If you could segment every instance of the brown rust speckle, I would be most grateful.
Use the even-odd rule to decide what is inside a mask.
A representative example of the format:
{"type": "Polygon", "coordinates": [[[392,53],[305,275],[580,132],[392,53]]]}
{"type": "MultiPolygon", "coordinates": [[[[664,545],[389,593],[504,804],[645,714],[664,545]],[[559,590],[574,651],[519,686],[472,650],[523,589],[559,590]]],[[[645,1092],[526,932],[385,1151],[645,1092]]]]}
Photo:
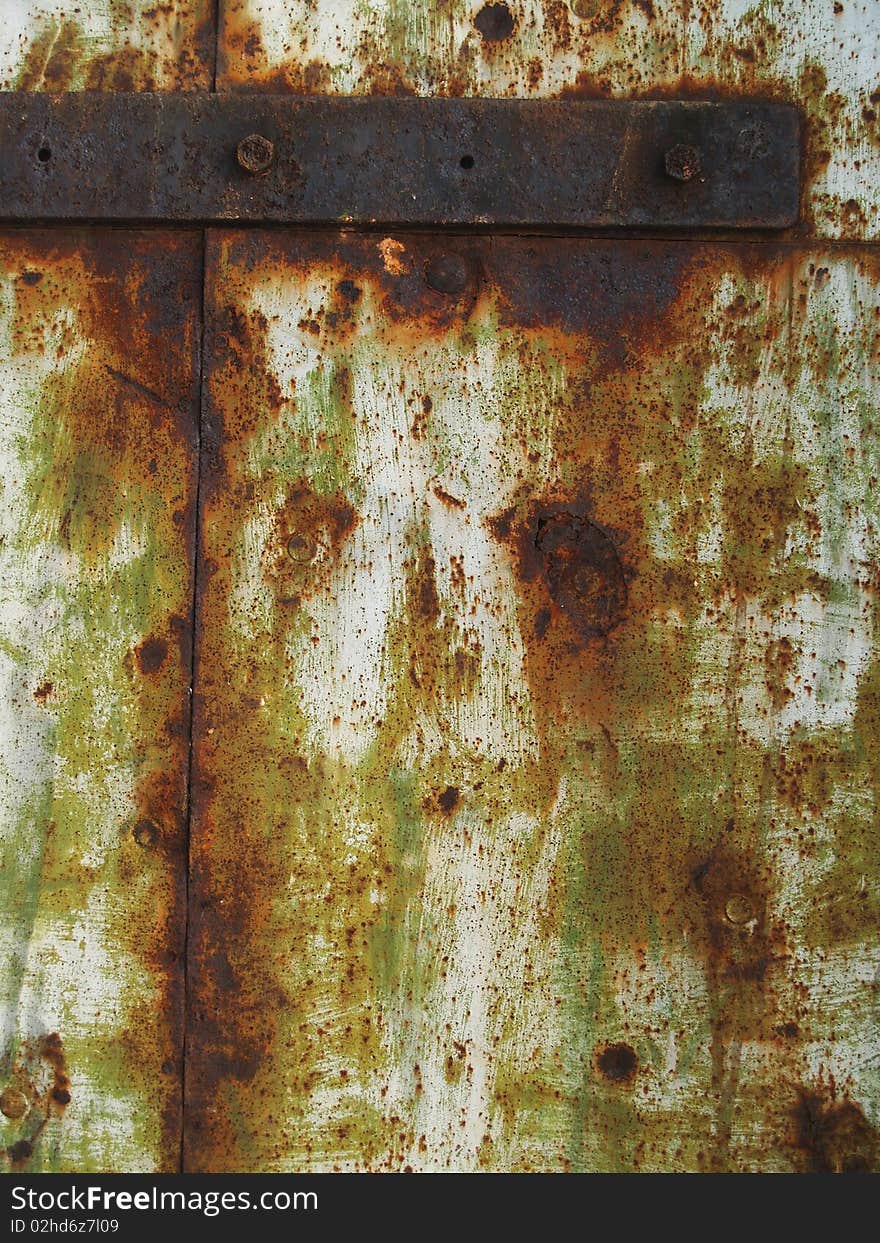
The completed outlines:
{"type": "Polygon", "coordinates": [[[40,1048],[41,1055],[53,1070],[53,1082],[50,1094],[52,1102],[63,1108],[71,1101],[70,1082],[63,1044],[59,1033],[53,1032],[43,1037],[40,1048]]]}

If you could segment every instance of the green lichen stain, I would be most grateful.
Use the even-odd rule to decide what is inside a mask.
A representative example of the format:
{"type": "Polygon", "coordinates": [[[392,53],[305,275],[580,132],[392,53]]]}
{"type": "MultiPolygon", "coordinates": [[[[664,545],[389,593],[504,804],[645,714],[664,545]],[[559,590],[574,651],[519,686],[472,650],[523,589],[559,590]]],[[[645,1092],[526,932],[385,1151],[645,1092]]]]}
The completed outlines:
{"type": "MultiPolygon", "coordinates": [[[[139,337],[142,364],[149,369],[153,345],[141,319],[156,308],[126,304],[125,268],[136,269],[149,245],[133,234],[124,245],[103,239],[100,261],[86,240],[69,250],[31,237],[3,249],[5,276],[16,295],[7,304],[0,361],[12,379],[6,390],[7,452],[14,452],[15,468],[4,491],[4,576],[18,605],[6,618],[15,635],[16,743],[30,751],[27,780],[32,786],[7,839],[21,865],[13,884],[15,923],[4,931],[4,950],[11,949],[18,968],[8,1000],[17,1027],[4,1056],[6,1069],[20,1077],[32,1105],[25,1168],[37,1170],[153,1169],[173,1166],[175,1081],[158,1068],[174,1058],[179,1029],[173,956],[180,940],[174,860],[183,777],[181,742],[171,732],[184,698],[172,620],[188,610],[189,574],[181,518],[190,481],[185,441],[143,401],[119,395],[106,367],[123,374],[133,366],[117,345],[127,332],[139,337]],[[142,676],[135,650],[149,635],[166,655],[160,665],[142,676]],[[155,852],[136,844],[133,827],[145,813],[155,822],[155,852]],[[53,1092],[42,1082],[53,1059],[63,1058],[70,1078],[53,1092]],[[119,324],[108,331],[97,304],[116,298],[119,324]],[[16,275],[23,265],[41,279],[22,283],[16,275]],[[96,270],[104,260],[117,265],[115,278],[96,270]],[[40,1024],[57,1026],[57,1051],[40,1024]]],[[[167,379],[183,397],[191,383],[186,346],[192,339],[185,310],[175,325],[175,349],[163,348],[167,379]]],[[[188,294],[187,240],[170,246],[182,296],[188,294]]]]}

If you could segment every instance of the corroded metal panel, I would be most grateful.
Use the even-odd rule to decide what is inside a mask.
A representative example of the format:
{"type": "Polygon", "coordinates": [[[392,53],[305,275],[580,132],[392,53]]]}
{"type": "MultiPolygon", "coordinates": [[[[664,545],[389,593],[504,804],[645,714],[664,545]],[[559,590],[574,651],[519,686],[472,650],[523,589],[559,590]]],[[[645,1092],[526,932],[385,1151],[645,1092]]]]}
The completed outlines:
{"type": "Polygon", "coordinates": [[[803,108],[807,137],[805,214],[807,226],[820,236],[877,238],[880,234],[880,9],[880,0],[779,0],[775,3],[752,3],[747,0],[693,0],[688,4],[685,71],[697,90],[771,95],[792,100],[803,108]]]}
{"type": "Polygon", "coordinates": [[[73,93],[29,96],[0,92],[0,218],[8,220],[348,224],[525,226],[532,227],[784,228],[798,220],[800,180],[800,119],[792,106],[761,102],[468,100],[306,97],[261,94],[73,93]]]}
{"type": "Polygon", "coordinates": [[[202,476],[203,555],[198,589],[186,1166],[191,1170],[380,1169],[447,1170],[830,1170],[877,1168],[878,782],[876,551],[877,261],[864,251],[800,254],[787,247],[223,232],[209,235],[206,314],[209,328],[202,476]]]}
{"type": "Polygon", "coordinates": [[[573,0],[516,0],[486,3],[481,0],[279,0],[220,0],[220,35],[218,47],[218,88],[223,89],[292,89],[302,93],[456,95],[551,97],[574,87],[598,94],[626,95],[657,86],[679,73],[684,15],[675,0],[573,0]]]}
{"type": "Polygon", "coordinates": [[[214,0],[175,0],[171,3],[158,3],[154,0],[4,0],[0,25],[0,90],[50,92],[92,90],[184,90],[209,89],[212,79],[214,52],[214,0]]]}
{"type": "Polygon", "coordinates": [[[186,867],[185,802],[188,749],[201,241],[197,236],[65,231],[0,235],[0,773],[0,1020],[0,1130],[3,1164],[14,1170],[159,1170],[176,1168],[179,1153],[186,867]]]}
{"type": "Polygon", "coordinates": [[[725,97],[758,95],[791,101],[803,108],[808,138],[803,227],[823,237],[876,238],[880,224],[880,40],[880,0],[779,0],[778,4],[738,0],[436,0],[222,0],[217,82],[221,89],[292,89],[299,92],[550,97],[576,94],[600,97],[661,96],[725,97]]]}

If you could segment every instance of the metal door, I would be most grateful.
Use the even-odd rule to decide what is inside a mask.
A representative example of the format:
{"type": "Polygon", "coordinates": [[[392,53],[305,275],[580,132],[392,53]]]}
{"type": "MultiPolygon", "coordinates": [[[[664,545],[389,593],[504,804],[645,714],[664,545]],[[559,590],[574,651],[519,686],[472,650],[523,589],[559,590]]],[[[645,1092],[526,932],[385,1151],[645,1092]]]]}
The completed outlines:
{"type": "MultiPolygon", "coordinates": [[[[68,5],[14,7],[20,23],[0,54],[5,88],[196,91],[271,96],[509,97],[787,100],[802,110],[804,146],[799,221],[789,228],[668,228],[659,206],[635,228],[469,227],[285,227],[274,173],[254,176],[207,214],[225,226],[156,228],[4,230],[4,599],[3,821],[8,831],[4,1139],[11,1168],[243,1170],[851,1170],[877,1167],[877,602],[877,3],[580,2],[340,4],[225,0],[216,26],[198,5],[96,12],[87,31],[68,5]],[[246,218],[257,198],[276,225],[258,229],[246,218]]],[[[490,143],[456,150],[449,182],[464,199],[494,158],[490,143]]],[[[411,175],[402,125],[389,130],[380,155],[411,175]]],[[[674,167],[665,194],[700,195],[700,174],[674,167]]],[[[350,159],[342,134],[315,182],[350,159]]]]}

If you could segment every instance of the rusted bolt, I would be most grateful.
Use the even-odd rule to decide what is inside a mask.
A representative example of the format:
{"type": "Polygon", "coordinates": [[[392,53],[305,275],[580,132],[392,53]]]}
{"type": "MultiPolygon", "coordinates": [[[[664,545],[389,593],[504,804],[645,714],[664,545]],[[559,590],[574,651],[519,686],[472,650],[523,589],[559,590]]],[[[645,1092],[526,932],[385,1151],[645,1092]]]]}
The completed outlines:
{"type": "Polygon", "coordinates": [[[725,903],[725,915],[728,921],[735,925],[744,925],[754,918],[754,911],[753,904],[747,896],[742,894],[732,894],[725,903]]]}
{"type": "Polygon", "coordinates": [[[314,560],[317,552],[315,544],[307,536],[300,534],[294,534],[289,539],[287,545],[288,556],[297,563],[307,563],[314,560]]]}
{"type": "Polygon", "coordinates": [[[28,1101],[22,1092],[14,1088],[6,1088],[0,1095],[0,1112],[9,1119],[19,1119],[24,1116],[28,1109],[28,1101]]]}
{"type": "Polygon", "coordinates": [[[473,23],[485,42],[501,41],[509,37],[514,30],[515,22],[508,5],[502,2],[491,2],[484,5],[476,15],[473,23]]]}
{"type": "Polygon", "coordinates": [[[133,829],[133,836],[136,843],[141,846],[148,847],[154,845],[157,840],[159,835],[157,827],[150,821],[145,819],[138,822],[133,829]]]}
{"type": "Polygon", "coordinates": [[[621,1042],[605,1046],[597,1056],[597,1065],[600,1072],[609,1081],[617,1083],[629,1083],[634,1077],[638,1067],[638,1057],[630,1045],[621,1042]]]}
{"type": "Polygon", "coordinates": [[[463,257],[455,253],[443,252],[430,260],[425,267],[426,283],[435,291],[452,296],[460,296],[464,291],[468,283],[469,273],[467,264],[463,257]]]}
{"type": "MultiPolygon", "coordinates": [[[[587,519],[571,513],[559,512],[538,516],[534,544],[549,594],[584,640],[608,634],[623,617],[627,599],[627,584],[615,544],[605,533],[587,519]]],[[[536,621],[545,634],[551,618],[539,616],[536,621]]]]}
{"type": "Polygon", "coordinates": [[[272,141],[262,135],[254,133],[244,138],[239,142],[236,150],[237,162],[244,171],[252,175],[258,175],[267,172],[274,160],[274,145],[272,141]]]}
{"type": "Polygon", "coordinates": [[[687,182],[699,175],[701,171],[701,160],[699,151],[695,147],[685,144],[677,144],[667,150],[664,157],[664,162],[667,175],[678,181],[687,182]]]}

